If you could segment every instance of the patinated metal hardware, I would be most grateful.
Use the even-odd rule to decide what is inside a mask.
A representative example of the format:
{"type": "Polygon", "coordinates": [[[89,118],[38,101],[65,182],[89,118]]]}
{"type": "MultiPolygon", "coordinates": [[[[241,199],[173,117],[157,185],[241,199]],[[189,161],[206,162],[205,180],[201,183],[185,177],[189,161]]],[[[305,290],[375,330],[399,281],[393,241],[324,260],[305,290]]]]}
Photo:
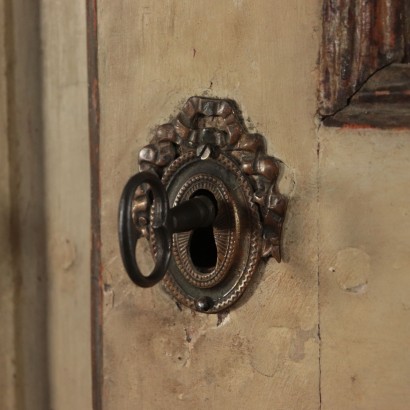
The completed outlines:
{"type": "Polygon", "coordinates": [[[131,279],[139,286],[151,286],[161,280],[165,288],[177,302],[198,311],[212,313],[226,309],[240,298],[259,266],[261,259],[273,256],[279,263],[281,230],[286,210],[287,201],[277,190],[276,183],[280,165],[278,160],[266,154],[265,139],[259,134],[250,134],[245,127],[236,104],[230,100],[191,97],[173,121],[158,127],[155,135],[150,144],[142,148],[139,154],[140,173],[133,176],[126,185],[120,202],[119,231],[121,252],[125,268],[131,279]],[[148,238],[156,262],[154,269],[148,277],[140,273],[135,256],[136,241],[142,237],[148,238]]]}
{"type": "Polygon", "coordinates": [[[120,202],[119,221],[119,235],[122,258],[126,269],[134,283],[142,287],[149,287],[154,285],[163,278],[167,270],[171,254],[171,246],[172,234],[209,226],[215,221],[216,207],[210,198],[200,195],[192,198],[169,210],[169,204],[167,194],[158,176],[146,171],[134,175],[125,186],[120,202]],[[137,242],[140,236],[135,228],[132,213],[133,200],[136,189],[143,184],[148,185],[152,193],[155,204],[151,226],[156,242],[156,263],[153,271],[149,276],[145,276],[141,273],[136,260],[135,250],[137,242]]]}

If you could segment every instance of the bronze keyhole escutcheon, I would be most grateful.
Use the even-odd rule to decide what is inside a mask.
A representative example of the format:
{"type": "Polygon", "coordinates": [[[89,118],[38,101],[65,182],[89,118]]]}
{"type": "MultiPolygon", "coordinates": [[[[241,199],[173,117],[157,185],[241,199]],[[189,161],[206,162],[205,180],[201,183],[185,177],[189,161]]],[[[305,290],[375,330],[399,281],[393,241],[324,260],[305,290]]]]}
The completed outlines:
{"type": "Polygon", "coordinates": [[[273,256],[279,263],[281,231],[288,201],[277,191],[276,182],[279,171],[279,161],[266,153],[265,139],[259,134],[250,134],[244,125],[236,104],[230,100],[191,97],[177,116],[171,123],[159,126],[150,144],[142,148],[139,154],[140,173],[131,177],[124,189],[120,203],[119,220],[119,234],[121,253],[126,270],[131,279],[139,286],[148,287],[161,281],[167,292],[179,303],[201,312],[214,313],[228,308],[240,298],[258,268],[261,259],[273,256]],[[153,272],[147,277],[140,273],[135,254],[136,243],[141,236],[148,239],[156,262],[153,272]]]}

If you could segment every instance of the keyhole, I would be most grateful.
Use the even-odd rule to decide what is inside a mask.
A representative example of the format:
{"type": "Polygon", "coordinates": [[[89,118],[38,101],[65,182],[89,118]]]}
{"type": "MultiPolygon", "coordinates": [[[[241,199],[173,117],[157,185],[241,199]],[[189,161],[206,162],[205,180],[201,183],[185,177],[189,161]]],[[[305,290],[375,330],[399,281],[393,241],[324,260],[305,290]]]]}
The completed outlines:
{"type": "MultiPolygon", "coordinates": [[[[215,268],[217,260],[217,249],[213,232],[213,226],[211,225],[205,227],[196,229],[192,232],[189,246],[189,250],[192,262],[198,271],[205,273],[211,272],[215,268]]],[[[214,196],[210,191],[204,190],[198,190],[190,197],[202,196],[200,195],[206,196],[212,200],[217,211],[217,202],[214,196]]]]}

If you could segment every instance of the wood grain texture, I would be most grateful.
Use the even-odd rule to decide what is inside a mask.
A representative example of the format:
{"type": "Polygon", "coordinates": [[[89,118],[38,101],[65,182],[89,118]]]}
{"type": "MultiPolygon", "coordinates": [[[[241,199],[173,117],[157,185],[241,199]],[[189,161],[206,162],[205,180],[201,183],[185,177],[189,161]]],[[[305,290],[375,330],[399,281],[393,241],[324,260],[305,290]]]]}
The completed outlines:
{"type": "Polygon", "coordinates": [[[248,0],[195,2],[189,1],[130,1],[116,2],[100,0],[98,4],[99,66],[101,109],[100,135],[102,260],[104,284],[104,370],[103,409],[221,408],[296,409],[317,409],[319,405],[319,364],[317,300],[316,137],[314,124],[319,2],[248,0]],[[129,176],[137,170],[137,153],[150,139],[154,127],[165,122],[179,111],[183,103],[192,95],[231,98],[238,102],[249,125],[267,137],[268,151],[283,161],[282,190],[290,199],[289,215],[284,226],[283,262],[279,264],[271,260],[258,276],[240,304],[223,317],[194,314],[185,309],[179,310],[160,287],[145,289],[136,288],[128,279],[122,267],[117,242],[117,207],[122,188],[129,176]]]}
{"type": "Polygon", "coordinates": [[[355,93],[374,72],[393,62],[400,63],[405,55],[405,0],[324,0],[323,5],[322,16],[323,20],[322,37],[320,57],[319,116],[325,116],[332,115],[347,105],[351,96],[355,93]]]}

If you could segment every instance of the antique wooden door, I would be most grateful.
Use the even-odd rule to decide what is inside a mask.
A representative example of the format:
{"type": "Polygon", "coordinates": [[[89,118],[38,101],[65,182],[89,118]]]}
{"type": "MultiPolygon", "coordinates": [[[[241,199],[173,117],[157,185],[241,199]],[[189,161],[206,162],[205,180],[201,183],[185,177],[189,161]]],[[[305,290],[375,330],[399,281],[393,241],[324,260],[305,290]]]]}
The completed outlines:
{"type": "Polygon", "coordinates": [[[410,136],[408,132],[327,128],[317,119],[318,58],[321,34],[321,1],[219,0],[107,1],[89,2],[89,39],[93,204],[94,402],[97,409],[370,409],[405,408],[409,401],[410,356],[406,350],[410,336],[409,213],[410,136]],[[199,314],[177,306],[159,286],[142,290],[131,283],[122,266],[117,239],[117,211],[121,190],[128,178],[138,170],[137,153],[149,141],[156,126],[167,122],[191,95],[234,99],[241,109],[247,126],[266,137],[268,152],[282,161],[279,190],[290,199],[283,231],[281,264],[270,258],[259,278],[254,281],[241,304],[220,315],[199,314]]]}

